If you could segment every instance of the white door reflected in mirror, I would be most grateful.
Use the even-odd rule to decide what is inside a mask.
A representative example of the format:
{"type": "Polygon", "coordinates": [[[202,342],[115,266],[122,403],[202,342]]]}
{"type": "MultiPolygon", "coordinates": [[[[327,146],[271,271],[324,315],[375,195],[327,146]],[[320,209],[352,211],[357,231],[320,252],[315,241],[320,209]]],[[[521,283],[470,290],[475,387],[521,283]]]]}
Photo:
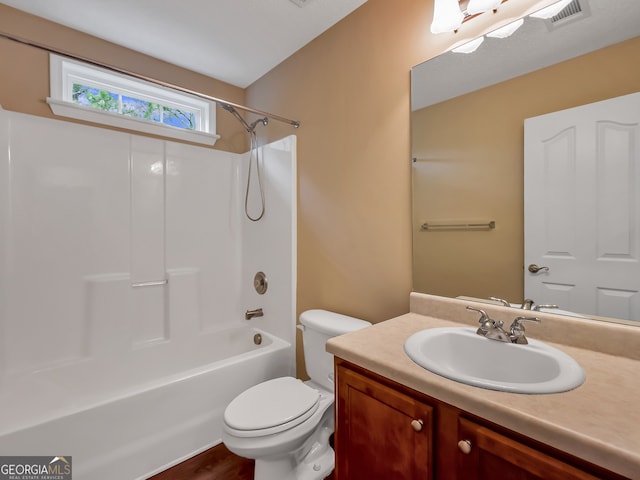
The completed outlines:
{"type": "Polygon", "coordinates": [[[525,273],[525,297],[535,299],[538,304],[557,304],[568,310],[594,315],[632,320],[640,317],[640,153],[640,92],[536,117],[525,120],[525,264],[531,264],[525,273]]]}

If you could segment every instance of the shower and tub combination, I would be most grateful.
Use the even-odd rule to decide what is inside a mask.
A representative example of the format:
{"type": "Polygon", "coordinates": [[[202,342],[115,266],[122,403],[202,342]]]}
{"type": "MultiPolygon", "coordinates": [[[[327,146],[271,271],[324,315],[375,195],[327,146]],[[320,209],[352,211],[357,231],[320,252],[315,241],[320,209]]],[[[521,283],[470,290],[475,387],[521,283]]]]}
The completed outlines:
{"type": "Polygon", "coordinates": [[[292,136],[262,147],[252,143],[251,152],[241,155],[0,110],[0,440],[2,455],[71,455],[74,480],[143,479],[220,442],[224,407],[239,393],[264,380],[294,374],[295,310],[295,228],[296,138],[292,136]],[[266,209],[246,199],[251,154],[253,167],[260,163],[261,193],[266,199],[266,209]],[[261,294],[254,288],[255,273],[263,271],[269,288],[261,294]],[[262,311],[245,321],[246,311],[262,311]]]}

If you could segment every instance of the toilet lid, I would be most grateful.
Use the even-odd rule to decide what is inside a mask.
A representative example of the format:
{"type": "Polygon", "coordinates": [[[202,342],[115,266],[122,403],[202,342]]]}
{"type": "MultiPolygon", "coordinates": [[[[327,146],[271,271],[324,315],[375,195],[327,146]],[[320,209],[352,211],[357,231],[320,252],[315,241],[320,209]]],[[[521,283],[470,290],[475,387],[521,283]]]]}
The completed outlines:
{"type": "Polygon", "coordinates": [[[226,426],[236,431],[252,432],[256,436],[276,433],[293,427],[301,423],[314,413],[318,406],[320,395],[318,391],[304,384],[301,380],[291,377],[281,377],[261,383],[250,388],[242,393],[229,404],[224,413],[224,419],[226,426]]]}

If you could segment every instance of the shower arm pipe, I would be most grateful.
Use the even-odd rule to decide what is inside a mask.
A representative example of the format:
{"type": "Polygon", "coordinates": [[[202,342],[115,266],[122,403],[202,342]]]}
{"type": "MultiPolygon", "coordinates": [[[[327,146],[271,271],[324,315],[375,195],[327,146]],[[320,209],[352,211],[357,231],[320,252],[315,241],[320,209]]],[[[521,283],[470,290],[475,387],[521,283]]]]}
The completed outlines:
{"type": "Polygon", "coordinates": [[[226,105],[244,111],[273,119],[274,120],[289,124],[295,128],[299,128],[301,124],[300,121],[290,119],[274,114],[235,103],[192,90],[170,83],[107,64],[99,62],[53,47],[4,32],[0,32],[0,37],[12,41],[75,60],[84,62],[94,66],[106,69],[110,71],[122,74],[158,85],[169,88],[213,102],[220,106],[226,105]]]}

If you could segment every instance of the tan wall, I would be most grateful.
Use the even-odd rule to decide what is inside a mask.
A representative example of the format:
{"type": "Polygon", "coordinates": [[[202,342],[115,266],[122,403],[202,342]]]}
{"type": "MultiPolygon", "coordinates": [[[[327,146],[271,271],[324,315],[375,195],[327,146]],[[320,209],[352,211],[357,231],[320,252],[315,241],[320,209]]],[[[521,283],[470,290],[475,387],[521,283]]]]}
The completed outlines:
{"type": "MultiPolygon", "coordinates": [[[[298,310],[324,308],[374,321],[378,321],[407,312],[411,283],[411,269],[409,169],[409,69],[419,58],[415,50],[406,46],[419,41],[414,32],[428,14],[425,2],[404,1],[396,2],[370,0],[353,14],[295,54],[248,89],[247,102],[301,119],[303,125],[296,133],[298,137],[298,310]],[[418,23],[412,15],[422,16],[418,23]]],[[[269,134],[292,133],[286,128],[269,134]]]]}
{"type": "MultiPolygon", "coordinates": [[[[250,104],[302,120],[302,127],[295,132],[298,137],[298,248],[297,313],[312,308],[323,308],[375,322],[407,313],[411,284],[410,193],[410,126],[409,121],[410,67],[428,57],[420,53],[426,23],[430,15],[428,1],[370,0],[351,15],[292,56],[248,89],[247,100],[250,104]]],[[[306,377],[300,340],[298,336],[297,367],[299,377],[306,377]]],[[[287,127],[268,131],[275,136],[292,132],[287,127]]]]}
{"type": "MultiPolygon", "coordinates": [[[[46,45],[75,55],[149,77],[175,84],[181,87],[240,104],[245,103],[245,93],[242,89],[150,57],[25,13],[4,5],[0,5],[0,31],[33,42],[46,45]]],[[[3,63],[0,73],[0,104],[4,109],[46,117],[54,117],[45,100],[49,95],[49,54],[45,51],[0,38],[0,57],[3,63]]],[[[248,147],[247,137],[237,121],[227,113],[217,108],[217,129],[222,138],[216,142],[214,148],[239,153],[247,151],[248,147]]]]}
{"type": "Polygon", "coordinates": [[[413,153],[417,159],[414,169],[414,289],[419,291],[448,296],[465,295],[480,297],[498,296],[514,302],[522,301],[524,294],[523,206],[524,119],[530,117],[631,93],[640,90],[640,62],[635,61],[640,55],[640,37],[521,77],[417,111],[413,113],[413,153]],[[496,231],[464,232],[417,232],[417,225],[426,220],[466,218],[496,220],[496,231]]]}

